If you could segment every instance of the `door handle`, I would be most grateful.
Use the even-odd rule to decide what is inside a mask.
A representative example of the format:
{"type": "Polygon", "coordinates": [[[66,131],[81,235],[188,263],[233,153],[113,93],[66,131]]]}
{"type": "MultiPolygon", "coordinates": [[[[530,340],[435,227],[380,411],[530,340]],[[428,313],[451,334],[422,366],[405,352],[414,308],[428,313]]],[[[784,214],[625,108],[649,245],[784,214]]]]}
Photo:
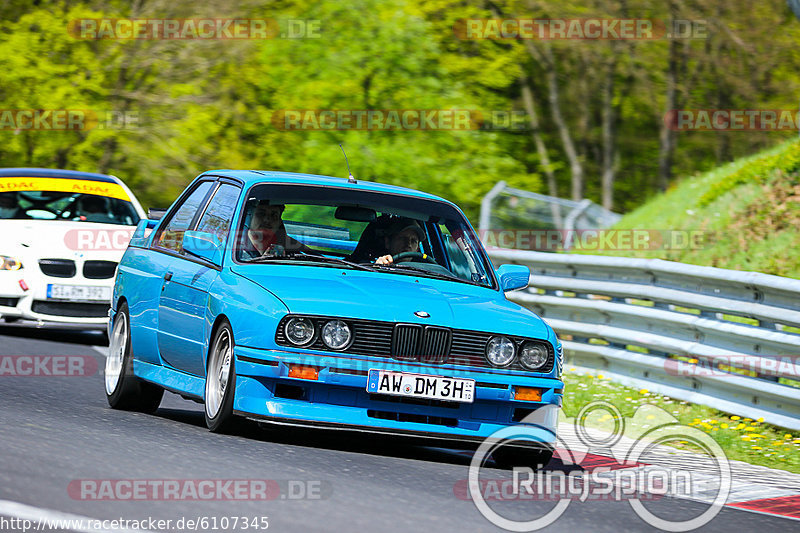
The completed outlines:
{"type": "Polygon", "coordinates": [[[161,289],[162,293],[165,290],[167,282],[168,282],[172,279],[173,273],[171,272],[167,272],[164,276],[161,289]]]}

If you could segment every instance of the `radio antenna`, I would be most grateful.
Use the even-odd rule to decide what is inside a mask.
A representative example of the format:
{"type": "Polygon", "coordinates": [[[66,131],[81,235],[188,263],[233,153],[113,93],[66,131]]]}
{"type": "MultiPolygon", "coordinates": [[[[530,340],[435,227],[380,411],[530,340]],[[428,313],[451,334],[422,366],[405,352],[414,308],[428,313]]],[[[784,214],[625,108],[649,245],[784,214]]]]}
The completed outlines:
{"type": "Polygon", "coordinates": [[[346,161],[349,176],[348,179],[348,183],[353,183],[353,184],[357,183],[356,179],[355,178],[350,170],[349,163],[346,153],[342,145],[342,143],[339,143],[340,148],[342,151],[346,161]]]}

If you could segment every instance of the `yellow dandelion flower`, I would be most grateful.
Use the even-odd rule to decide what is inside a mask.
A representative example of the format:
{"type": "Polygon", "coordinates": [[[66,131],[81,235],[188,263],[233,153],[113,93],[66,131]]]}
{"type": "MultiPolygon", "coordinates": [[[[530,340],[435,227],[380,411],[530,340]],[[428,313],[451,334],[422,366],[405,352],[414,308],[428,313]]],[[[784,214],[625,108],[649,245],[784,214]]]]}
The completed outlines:
{"type": "Polygon", "coordinates": [[[599,379],[603,379],[604,377],[604,375],[602,374],[598,374],[597,377],[599,379]]]}
{"type": "Polygon", "coordinates": [[[779,440],[778,441],[774,441],[772,444],[775,446],[779,446],[783,445],[783,442],[779,440]]]}
{"type": "Polygon", "coordinates": [[[729,426],[727,425],[729,424],[723,423],[719,426],[723,429],[727,429],[729,426]]]}
{"type": "Polygon", "coordinates": [[[638,392],[643,395],[649,393],[649,390],[647,389],[642,389],[638,392]]]}
{"type": "Polygon", "coordinates": [[[735,415],[731,417],[731,420],[740,420],[740,417],[735,415]]]}
{"type": "Polygon", "coordinates": [[[747,426],[743,423],[741,423],[737,425],[735,429],[740,430],[745,428],[747,426]]]}
{"type": "Polygon", "coordinates": [[[752,449],[757,450],[761,450],[762,448],[758,446],[751,446],[752,449]]]}
{"type": "Polygon", "coordinates": [[[752,439],[747,435],[743,435],[742,434],[741,439],[745,441],[749,441],[752,439]]]}
{"type": "Polygon", "coordinates": [[[792,437],[792,435],[787,433],[787,434],[784,435],[784,439],[787,440],[791,439],[792,437]]]}
{"type": "Polygon", "coordinates": [[[762,423],[764,422],[764,418],[762,417],[761,417],[757,419],[757,422],[762,423]]]}

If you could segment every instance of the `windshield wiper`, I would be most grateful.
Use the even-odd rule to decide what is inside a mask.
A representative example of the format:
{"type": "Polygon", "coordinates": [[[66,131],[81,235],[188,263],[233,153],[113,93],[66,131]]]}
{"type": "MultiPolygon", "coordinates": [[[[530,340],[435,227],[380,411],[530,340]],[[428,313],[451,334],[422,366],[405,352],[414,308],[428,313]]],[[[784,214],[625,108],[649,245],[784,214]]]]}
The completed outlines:
{"type": "Polygon", "coordinates": [[[463,279],[454,275],[430,270],[420,267],[410,265],[406,265],[403,263],[392,263],[394,264],[384,265],[376,264],[373,266],[384,268],[405,270],[425,274],[432,277],[473,284],[472,282],[463,279]]]}
{"type": "Polygon", "coordinates": [[[246,262],[251,263],[255,263],[266,262],[276,260],[304,260],[321,262],[348,266],[355,269],[369,271],[376,271],[370,266],[355,263],[338,257],[330,257],[318,254],[297,251],[295,252],[289,252],[282,256],[262,256],[251,259],[246,262]]]}

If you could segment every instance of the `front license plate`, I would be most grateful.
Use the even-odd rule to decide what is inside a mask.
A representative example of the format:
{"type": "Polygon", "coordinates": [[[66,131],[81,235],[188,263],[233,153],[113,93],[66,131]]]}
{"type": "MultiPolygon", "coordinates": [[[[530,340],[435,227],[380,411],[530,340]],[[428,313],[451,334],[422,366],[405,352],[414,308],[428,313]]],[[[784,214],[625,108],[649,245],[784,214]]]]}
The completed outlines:
{"type": "Polygon", "coordinates": [[[370,393],[443,400],[472,403],[474,399],[475,380],[460,378],[453,378],[382,370],[378,369],[370,369],[366,391],[370,393]]]}
{"type": "Polygon", "coordinates": [[[51,299],[79,301],[111,301],[111,287],[85,286],[48,284],[47,289],[47,298],[51,299]]]}

